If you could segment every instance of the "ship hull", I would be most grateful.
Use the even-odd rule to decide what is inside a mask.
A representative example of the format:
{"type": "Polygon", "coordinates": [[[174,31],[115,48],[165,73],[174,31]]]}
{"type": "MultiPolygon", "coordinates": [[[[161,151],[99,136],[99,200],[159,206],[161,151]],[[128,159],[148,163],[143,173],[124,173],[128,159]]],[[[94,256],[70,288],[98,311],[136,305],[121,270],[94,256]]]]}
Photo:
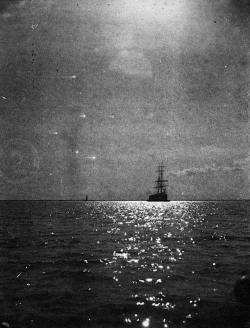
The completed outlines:
{"type": "Polygon", "coordinates": [[[150,194],[148,201],[151,202],[167,202],[169,201],[168,197],[166,193],[159,193],[151,195],[150,194]]]}

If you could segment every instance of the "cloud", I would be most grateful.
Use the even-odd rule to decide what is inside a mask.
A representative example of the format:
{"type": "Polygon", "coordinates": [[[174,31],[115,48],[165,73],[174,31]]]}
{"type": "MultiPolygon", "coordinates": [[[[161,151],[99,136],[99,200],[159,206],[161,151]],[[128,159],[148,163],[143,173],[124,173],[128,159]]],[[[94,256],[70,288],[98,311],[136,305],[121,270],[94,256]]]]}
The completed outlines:
{"type": "Polygon", "coordinates": [[[214,146],[208,145],[200,148],[196,150],[188,150],[191,154],[189,162],[184,160],[187,157],[178,159],[186,166],[173,169],[169,173],[174,176],[189,176],[189,177],[201,174],[217,174],[221,173],[222,174],[226,172],[240,171],[243,173],[249,173],[250,163],[250,156],[246,152],[244,156],[243,149],[226,148],[222,148],[214,146]]]}
{"type": "Polygon", "coordinates": [[[133,75],[138,76],[143,78],[152,77],[152,69],[150,61],[146,58],[142,52],[135,50],[123,50],[118,53],[118,54],[116,58],[111,62],[110,67],[109,65],[110,70],[116,71],[129,75],[133,75]]]}
{"type": "Polygon", "coordinates": [[[237,199],[242,198],[247,200],[250,196],[250,190],[247,178],[247,174],[242,168],[221,166],[217,168],[208,166],[203,168],[195,168],[179,171],[178,174],[169,174],[169,191],[172,198],[183,199],[237,199]]]}
{"type": "Polygon", "coordinates": [[[193,176],[198,174],[202,174],[210,172],[214,172],[225,171],[223,172],[231,171],[235,169],[235,167],[227,166],[222,166],[224,165],[218,166],[212,166],[206,165],[208,166],[200,167],[194,167],[181,170],[177,171],[173,171],[169,173],[172,175],[177,176],[193,176]]]}

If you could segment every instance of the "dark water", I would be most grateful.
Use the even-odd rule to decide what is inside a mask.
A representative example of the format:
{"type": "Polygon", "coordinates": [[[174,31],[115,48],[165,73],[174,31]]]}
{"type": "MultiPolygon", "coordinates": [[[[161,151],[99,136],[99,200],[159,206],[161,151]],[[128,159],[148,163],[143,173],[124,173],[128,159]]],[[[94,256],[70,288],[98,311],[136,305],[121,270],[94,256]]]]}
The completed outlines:
{"type": "Polygon", "coordinates": [[[133,202],[0,202],[0,237],[1,257],[0,284],[0,320],[9,323],[10,327],[140,327],[245,327],[248,309],[234,301],[232,288],[242,270],[249,269],[250,259],[250,202],[244,201],[232,202],[179,202],[161,203],[133,202]]]}

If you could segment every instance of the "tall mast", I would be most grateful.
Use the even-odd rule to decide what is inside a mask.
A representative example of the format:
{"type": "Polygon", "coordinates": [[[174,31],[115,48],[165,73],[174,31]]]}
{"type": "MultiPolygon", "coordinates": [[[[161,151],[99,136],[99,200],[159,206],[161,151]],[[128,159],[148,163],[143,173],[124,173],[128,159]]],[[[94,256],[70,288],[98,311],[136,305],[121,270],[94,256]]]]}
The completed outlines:
{"type": "Polygon", "coordinates": [[[64,187],[63,178],[61,175],[60,180],[60,196],[62,200],[64,196],[64,187]]]}
{"type": "Polygon", "coordinates": [[[165,166],[162,164],[158,166],[158,171],[157,169],[158,175],[158,179],[156,180],[156,184],[155,188],[157,189],[157,193],[164,193],[166,192],[166,188],[168,180],[164,179],[164,170],[165,166]]]}

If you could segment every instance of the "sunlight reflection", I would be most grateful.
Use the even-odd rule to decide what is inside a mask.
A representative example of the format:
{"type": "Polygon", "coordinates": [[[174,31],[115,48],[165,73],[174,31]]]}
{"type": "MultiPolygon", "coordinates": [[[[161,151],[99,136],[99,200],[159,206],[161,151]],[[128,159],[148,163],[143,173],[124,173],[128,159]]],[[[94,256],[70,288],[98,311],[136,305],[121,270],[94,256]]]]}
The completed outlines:
{"type": "Polygon", "coordinates": [[[150,320],[151,319],[147,318],[142,322],[142,326],[146,328],[150,326],[150,320]]]}
{"type": "MultiPolygon", "coordinates": [[[[112,283],[122,289],[125,295],[140,312],[145,314],[148,309],[152,309],[174,313],[177,303],[172,301],[171,294],[185,280],[181,269],[185,261],[189,275],[189,279],[197,279],[197,269],[187,262],[190,251],[193,252],[197,245],[197,238],[194,230],[203,223],[204,217],[201,208],[195,202],[173,202],[166,204],[152,204],[145,202],[110,202],[108,215],[105,219],[110,241],[115,245],[110,258],[101,258],[107,269],[107,275],[112,274],[112,283]]],[[[153,326],[153,318],[128,316],[124,315],[123,319],[128,326],[140,323],[144,327],[153,326]]],[[[190,310],[185,312],[182,319],[187,320],[191,318],[192,310],[196,310],[199,303],[198,299],[194,297],[191,301],[187,300],[190,310]]],[[[216,266],[215,258],[212,258],[209,266],[215,270],[216,266]]],[[[160,327],[169,327],[168,321],[163,321],[160,327]]],[[[215,293],[214,286],[210,289],[215,293]]],[[[104,209],[100,208],[101,214],[104,209]]]]}

